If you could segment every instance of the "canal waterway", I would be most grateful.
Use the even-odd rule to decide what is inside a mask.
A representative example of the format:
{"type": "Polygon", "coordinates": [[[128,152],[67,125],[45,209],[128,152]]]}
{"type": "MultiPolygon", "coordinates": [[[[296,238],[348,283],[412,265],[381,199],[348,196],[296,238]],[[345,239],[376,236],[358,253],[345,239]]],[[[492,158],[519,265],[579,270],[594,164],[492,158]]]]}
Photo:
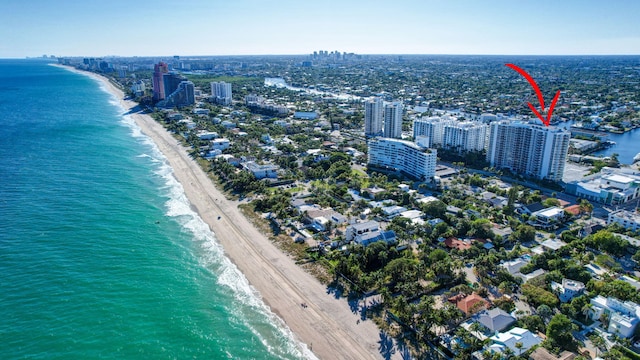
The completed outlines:
{"type": "MultiPolygon", "coordinates": [[[[598,156],[610,156],[617,152],[620,163],[625,164],[633,164],[633,159],[640,151],[640,129],[635,129],[621,134],[607,133],[607,140],[615,142],[615,145],[608,148],[597,151],[589,155],[598,156]]],[[[575,122],[569,121],[555,125],[561,128],[570,129],[570,127],[575,122]]]]}

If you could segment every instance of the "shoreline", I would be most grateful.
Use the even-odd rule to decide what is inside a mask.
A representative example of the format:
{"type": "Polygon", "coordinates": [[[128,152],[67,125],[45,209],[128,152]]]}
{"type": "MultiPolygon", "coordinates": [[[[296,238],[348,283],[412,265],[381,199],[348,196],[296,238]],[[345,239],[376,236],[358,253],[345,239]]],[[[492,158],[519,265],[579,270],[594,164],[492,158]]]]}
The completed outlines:
{"type": "Polygon", "coordinates": [[[371,320],[362,320],[359,313],[360,303],[354,312],[347,301],[328,292],[326,287],[296,264],[291,258],[279,249],[244,216],[238,208],[239,201],[227,200],[194,159],[189,156],[189,149],[183,146],[160,124],[148,115],[139,112],[139,105],[133,101],[124,99],[124,93],[104,76],[66,66],[59,66],[66,69],[95,79],[105,86],[106,90],[117,98],[127,115],[131,116],[141,131],[153,141],[166,158],[173,171],[173,175],[182,186],[191,205],[209,227],[224,250],[225,255],[236,265],[272,312],[293,332],[296,340],[307,346],[301,349],[303,356],[310,358],[316,356],[321,359],[339,358],[344,359],[382,359],[379,350],[380,331],[371,320]]]}

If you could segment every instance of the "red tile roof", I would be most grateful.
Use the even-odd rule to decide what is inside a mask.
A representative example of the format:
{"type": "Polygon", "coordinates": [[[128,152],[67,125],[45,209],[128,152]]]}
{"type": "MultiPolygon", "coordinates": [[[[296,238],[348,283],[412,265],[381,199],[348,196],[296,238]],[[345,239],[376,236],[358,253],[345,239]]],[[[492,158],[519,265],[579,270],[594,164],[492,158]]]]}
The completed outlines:
{"type": "Polygon", "coordinates": [[[466,242],[453,237],[452,237],[445,239],[444,243],[447,247],[452,248],[458,249],[459,250],[463,250],[470,249],[471,247],[471,242],[466,242]]]}
{"type": "Polygon", "coordinates": [[[488,307],[489,302],[480,296],[476,294],[471,294],[456,303],[456,306],[467,315],[477,312],[488,307]]]}
{"type": "Polygon", "coordinates": [[[573,215],[578,215],[581,213],[580,206],[578,205],[574,205],[564,208],[564,210],[572,214],[573,215]]]}

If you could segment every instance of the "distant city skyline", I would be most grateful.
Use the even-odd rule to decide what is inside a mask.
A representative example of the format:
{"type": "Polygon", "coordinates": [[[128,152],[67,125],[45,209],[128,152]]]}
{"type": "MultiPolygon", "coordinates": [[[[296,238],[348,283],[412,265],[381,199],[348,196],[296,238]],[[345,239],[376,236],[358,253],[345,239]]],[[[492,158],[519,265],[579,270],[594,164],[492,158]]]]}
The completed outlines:
{"type": "Polygon", "coordinates": [[[400,0],[392,2],[376,0],[337,1],[331,0],[320,2],[285,0],[268,1],[254,0],[187,0],[177,3],[168,0],[136,1],[113,0],[107,3],[38,0],[26,1],[8,0],[0,3],[0,12],[4,15],[0,27],[3,40],[0,44],[0,58],[19,58],[45,55],[102,57],[107,56],[297,55],[309,54],[318,50],[349,52],[360,54],[475,54],[500,55],[640,55],[640,30],[636,18],[640,10],[640,2],[631,0],[597,1],[593,0],[483,1],[400,0]]]}

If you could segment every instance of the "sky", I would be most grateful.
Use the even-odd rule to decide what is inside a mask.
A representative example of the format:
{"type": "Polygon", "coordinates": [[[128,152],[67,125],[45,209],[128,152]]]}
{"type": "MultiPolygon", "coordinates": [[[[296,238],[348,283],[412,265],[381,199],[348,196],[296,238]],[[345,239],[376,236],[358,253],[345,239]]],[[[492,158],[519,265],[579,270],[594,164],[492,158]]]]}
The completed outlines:
{"type": "Polygon", "coordinates": [[[640,54],[640,0],[395,0],[166,0],[0,0],[0,58],[16,58],[46,55],[67,56],[123,56],[308,54],[318,50],[349,52],[361,54],[486,54],[519,55],[573,55],[640,54]]]}

